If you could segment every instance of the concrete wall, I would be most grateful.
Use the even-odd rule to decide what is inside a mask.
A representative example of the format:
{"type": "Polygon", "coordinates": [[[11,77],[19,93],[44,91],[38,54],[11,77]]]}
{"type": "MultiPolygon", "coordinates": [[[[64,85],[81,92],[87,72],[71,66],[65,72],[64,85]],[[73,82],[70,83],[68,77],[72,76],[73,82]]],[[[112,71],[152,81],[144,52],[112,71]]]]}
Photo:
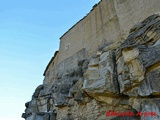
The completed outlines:
{"type": "Polygon", "coordinates": [[[58,64],[67,58],[71,56],[82,49],[82,48],[86,48],[86,51],[88,55],[90,55],[94,52],[101,46],[105,44],[110,44],[116,41],[123,41],[126,37],[128,34],[131,27],[138,22],[141,21],[152,14],[156,12],[160,11],[160,0],[102,0],[89,14],[76,24],[68,31],[61,37],[60,42],[59,56],[58,60],[58,64]],[[65,49],[67,45],[68,47],[69,48],[65,49]]]}

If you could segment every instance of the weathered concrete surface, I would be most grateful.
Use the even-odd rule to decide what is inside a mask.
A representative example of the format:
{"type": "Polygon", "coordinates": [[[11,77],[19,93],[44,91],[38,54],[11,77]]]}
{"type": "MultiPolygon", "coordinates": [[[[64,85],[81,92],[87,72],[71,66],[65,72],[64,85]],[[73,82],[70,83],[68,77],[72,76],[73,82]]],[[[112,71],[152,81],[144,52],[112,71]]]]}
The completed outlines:
{"type": "Polygon", "coordinates": [[[88,15],[61,37],[60,50],[56,52],[54,56],[49,63],[45,70],[43,84],[38,86],[33,94],[31,101],[30,101],[25,104],[26,108],[25,112],[21,116],[27,120],[159,120],[160,118],[160,14],[152,14],[160,11],[160,0],[153,0],[152,2],[149,0],[134,1],[130,0],[102,0],[88,15]],[[106,116],[107,111],[122,112],[129,112],[134,113],[130,116],[125,115],[121,116],[114,115],[106,116]],[[147,117],[147,112],[153,112],[156,113],[147,117]],[[143,112],[143,114],[137,115],[139,112],[143,112]]]}

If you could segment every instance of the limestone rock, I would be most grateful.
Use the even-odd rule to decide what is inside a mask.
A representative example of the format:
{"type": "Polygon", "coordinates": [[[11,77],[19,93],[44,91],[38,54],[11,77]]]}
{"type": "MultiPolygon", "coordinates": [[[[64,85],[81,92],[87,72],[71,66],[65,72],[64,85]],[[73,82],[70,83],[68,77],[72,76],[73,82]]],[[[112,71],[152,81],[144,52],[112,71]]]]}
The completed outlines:
{"type": "Polygon", "coordinates": [[[33,99],[38,97],[40,92],[43,88],[43,85],[39,85],[36,89],[32,97],[33,99]]]}
{"type": "MultiPolygon", "coordinates": [[[[114,96],[119,94],[119,90],[118,83],[116,76],[115,56],[114,51],[107,51],[109,52],[105,52],[99,56],[94,57],[90,59],[90,62],[89,62],[87,71],[84,74],[84,82],[83,87],[82,89],[86,92],[93,97],[102,96],[98,99],[101,99],[101,97],[105,97],[103,99],[107,98],[107,96],[114,96]]],[[[99,100],[102,101],[104,100],[99,100]]]]}
{"type": "MultiPolygon", "coordinates": [[[[78,67],[79,68],[68,70],[64,75],[64,76],[56,80],[55,81],[55,82],[52,87],[52,94],[51,92],[54,102],[54,104],[57,106],[61,106],[68,105],[68,98],[73,97],[72,94],[71,90],[73,86],[77,83],[82,76],[82,70],[78,67]]],[[[80,91],[80,88],[79,89],[80,91]]]]}
{"type": "MultiPolygon", "coordinates": [[[[94,18],[93,15],[97,17],[96,19],[102,18],[98,21],[109,19],[105,24],[109,25],[114,23],[114,28],[113,26],[106,29],[96,21],[96,28],[88,28],[86,21],[84,31],[89,31],[94,32],[90,35],[84,34],[80,34],[83,30],[80,26],[72,31],[72,35],[65,37],[69,42],[69,38],[76,40],[72,36],[75,32],[77,36],[81,36],[78,43],[74,41],[71,43],[66,43],[62,41],[59,52],[56,53],[49,63],[44,73],[45,78],[42,85],[40,85],[36,88],[31,100],[25,104],[26,110],[21,116],[27,120],[107,120],[160,120],[160,44],[160,14],[153,14],[141,22],[136,24],[130,31],[129,35],[122,42],[123,36],[123,32],[123,26],[118,22],[122,22],[123,16],[117,15],[123,6],[130,1],[128,0],[118,0],[114,1],[110,0],[103,0],[93,9],[98,8],[97,10],[103,11],[103,9],[110,9],[107,14],[107,16],[99,16],[96,11],[89,20],[94,18]],[[115,115],[107,116],[106,111],[123,112],[130,111],[134,113],[132,116],[113,116],[115,115]],[[98,36],[93,39],[104,39],[104,42],[101,41],[101,45],[95,41],[91,41],[89,46],[84,44],[88,42],[83,40],[91,40],[95,33],[98,36]],[[104,32],[116,33],[115,38],[111,35],[106,37],[106,33],[104,32]],[[156,114],[154,115],[147,116],[146,112],[153,112],[156,114]],[[97,51],[91,52],[94,46],[96,45],[97,51]],[[121,3],[122,5],[117,8],[117,3],[121,3]],[[96,33],[96,29],[100,29],[100,31],[96,33]],[[83,43],[83,47],[77,46],[83,43]],[[137,117],[137,113],[142,113],[137,117]],[[63,48],[66,44],[67,49],[63,48]],[[79,29],[81,32],[76,33],[79,29]],[[70,50],[70,45],[73,46],[70,50]],[[110,5],[107,8],[106,5],[110,5]],[[63,53],[63,49],[66,51],[63,53]]],[[[93,20],[90,24],[94,26],[93,20]]]]}
{"type": "Polygon", "coordinates": [[[159,83],[160,82],[156,79],[159,79],[159,73],[158,71],[160,59],[160,47],[159,43],[160,35],[159,33],[160,29],[158,26],[160,25],[160,19],[159,15],[156,15],[156,14],[149,17],[141,23],[140,23],[134,27],[131,31],[131,33],[126,40],[122,43],[121,47],[117,50],[117,65],[118,79],[120,86],[120,92],[127,95],[132,96],[147,96],[153,94],[157,94],[160,92],[159,90],[159,86],[155,85],[155,83],[159,83]]]}

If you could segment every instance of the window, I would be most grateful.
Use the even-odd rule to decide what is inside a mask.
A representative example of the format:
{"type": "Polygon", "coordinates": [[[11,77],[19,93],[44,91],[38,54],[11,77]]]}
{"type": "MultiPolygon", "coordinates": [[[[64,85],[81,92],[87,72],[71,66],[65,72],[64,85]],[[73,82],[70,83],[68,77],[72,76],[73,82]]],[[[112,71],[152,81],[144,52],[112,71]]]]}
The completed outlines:
{"type": "Polygon", "coordinates": [[[65,50],[66,52],[69,48],[70,47],[70,43],[67,43],[65,46],[65,50]]]}

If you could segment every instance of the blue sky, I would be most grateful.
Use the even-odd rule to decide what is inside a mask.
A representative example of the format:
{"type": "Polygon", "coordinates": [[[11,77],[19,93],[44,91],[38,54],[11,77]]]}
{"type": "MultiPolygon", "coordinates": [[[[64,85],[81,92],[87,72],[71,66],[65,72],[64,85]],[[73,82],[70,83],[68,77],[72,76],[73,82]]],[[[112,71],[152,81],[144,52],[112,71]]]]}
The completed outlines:
{"type": "Polygon", "coordinates": [[[25,102],[29,101],[36,87],[43,82],[43,73],[49,61],[54,54],[55,50],[59,49],[59,38],[72,26],[90,11],[93,5],[99,1],[97,0],[53,0],[5,0],[1,0],[0,5],[0,120],[22,120],[21,115],[25,108],[24,106],[25,102]]]}

